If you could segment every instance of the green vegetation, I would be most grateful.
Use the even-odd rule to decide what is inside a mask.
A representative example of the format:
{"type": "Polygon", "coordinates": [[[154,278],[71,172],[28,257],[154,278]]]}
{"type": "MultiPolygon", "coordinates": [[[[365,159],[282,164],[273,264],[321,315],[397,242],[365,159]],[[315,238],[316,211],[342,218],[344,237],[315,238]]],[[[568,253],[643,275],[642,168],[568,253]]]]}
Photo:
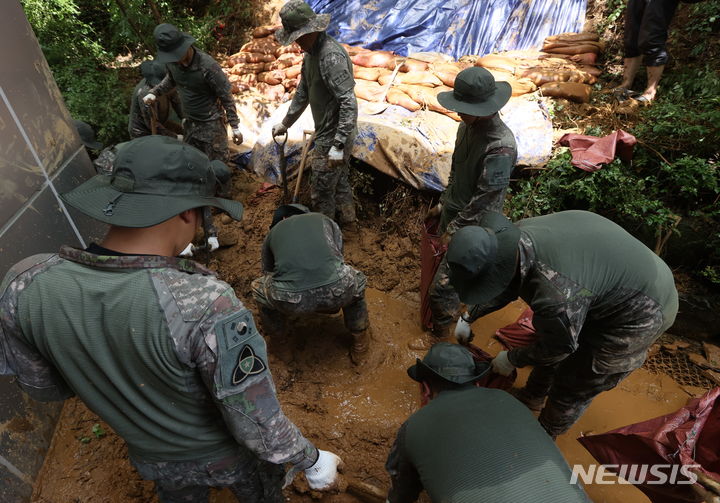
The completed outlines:
{"type": "Polygon", "coordinates": [[[20,0],[40,44],[72,116],[87,122],[95,128],[99,139],[107,144],[126,140],[130,92],[141,77],[135,67],[141,60],[152,56],[155,51],[152,33],[156,24],[163,22],[173,23],[196,38],[199,46],[211,51],[225,50],[238,38],[251,19],[250,3],[239,0],[220,2],[207,0],[20,0]]]}
{"type": "MultiPolygon", "coordinates": [[[[705,248],[680,257],[673,255],[677,265],[687,266],[697,275],[716,285],[720,285],[720,134],[720,73],[717,62],[720,52],[720,2],[703,2],[692,5],[681,5],[669,45],[675,60],[665,71],[656,103],[642,110],[629,130],[638,139],[632,163],[624,164],[618,160],[594,173],[588,173],[572,166],[568,149],[558,149],[544,170],[534,171],[511,185],[511,194],[506,209],[514,219],[569,209],[586,209],[602,214],[616,221],[660,252],[667,248],[669,239],[685,245],[691,231],[702,235],[693,245],[705,248]]],[[[605,17],[598,29],[605,34],[617,32],[624,8],[624,2],[612,0],[606,4],[605,17]]],[[[610,126],[597,124],[585,128],[585,134],[602,136],[611,132],[610,126]]],[[[597,104],[601,107],[608,98],[607,94],[595,93],[597,104]]],[[[562,105],[556,105],[553,111],[566,113],[562,105]]],[[[604,82],[597,89],[611,87],[612,83],[604,82]]],[[[611,57],[614,63],[621,62],[618,54],[611,57]]],[[[644,83],[639,75],[638,89],[644,83]]]]}

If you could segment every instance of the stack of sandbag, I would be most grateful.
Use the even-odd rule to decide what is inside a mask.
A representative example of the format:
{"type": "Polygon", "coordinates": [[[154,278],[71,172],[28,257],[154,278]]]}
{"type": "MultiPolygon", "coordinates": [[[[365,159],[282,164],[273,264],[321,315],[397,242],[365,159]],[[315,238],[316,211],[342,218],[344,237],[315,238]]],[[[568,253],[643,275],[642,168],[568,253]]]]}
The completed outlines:
{"type": "Polygon", "coordinates": [[[232,92],[236,94],[253,88],[264,97],[272,101],[282,101],[288,98],[290,92],[296,88],[300,74],[302,59],[301,49],[295,42],[289,46],[281,46],[274,37],[274,32],[281,27],[277,26],[263,26],[255,28],[250,41],[241,47],[239,52],[228,57],[225,62],[225,71],[232,85],[232,92]]]}
{"type": "MultiPolygon", "coordinates": [[[[605,49],[597,34],[585,32],[583,33],[565,33],[548,37],[544,40],[543,51],[550,54],[554,57],[563,59],[577,66],[580,71],[592,74],[596,77],[600,75],[600,70],[596,67],[597,57],[605,49]]],[[[560,97],[579,102],[589,102],[591,91],[590,85],[594,82],[583,81],[584,83],[575,79],[544,83],[540,88],[541,92],[547,96],[560,97]]]]}

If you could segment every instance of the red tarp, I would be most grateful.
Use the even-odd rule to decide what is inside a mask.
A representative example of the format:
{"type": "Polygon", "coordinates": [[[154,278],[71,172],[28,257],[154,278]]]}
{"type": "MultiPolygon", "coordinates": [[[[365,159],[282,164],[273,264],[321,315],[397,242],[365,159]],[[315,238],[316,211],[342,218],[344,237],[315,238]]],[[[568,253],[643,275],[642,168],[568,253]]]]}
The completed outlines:
{"type": "Polygon", "coordinates": [[[439,223],[439,219],[435,218],[425,222],[423,232],[421,239],[421,271],[420,288],[421,310],[421,323],[423,328],[428,330],[432,329],[432,315],[430,307],[429,292],[433,279],[441,261],[446,251],[446,247],[441,244],[438,232],[439,223]]]}
{"type": "MultiPolygon", "coordinates": [[[[517,378],[517,371],[513,370],[509,376],[504,376],[491,370],[487,374],[477,381],[475,385],[483,387],[494,388],[509,391],[517,378]]],[[[472,344],[468,344],[467,347],[473,355],[473,359],[477,362],[489,363],[493,358],[491,355],[480,348],[472,344]]]]}
{"type": "Polygon", "coordinates": [[[632,158],[633,150],[636,140],[634,136],[620,129],[602,138],[592,136],[576,134],[566,134],[559,139],[560,145],[569,147],[572,154],[572,164],[577,167],[586,171],[591,172],[599,170],[602,164],[606,164],[612,161],[616,156],[625,162],[629,162],[632,158]]]}
{"type": "Polygon", "coordinates": [[[531,345],[535,340],[535,331],[532,323],[533,313],[532,308],[526,308],[521,314],[517,320],[513,323],[497,330],[494,335],[503,345],[507,350],[519,347],[525,347],[531,345]]]}
{"type": "MultiPolygon", "coordinates": [[[[579,441],[601,464],[618,465],[647,464],[700,465],[700,470],[710,477],[720,481],[720,387],[710,391],[700,398],[691,399],[687,406],[674,413],[624,427],[602,434],[580,437],[579,441]]],[[[653,480],[659,480],[648,473],[646,479],[635,486],[648,496],[653,503],[693,502],[700,501],[689,485],[667,484],[649,484],[653,480]]]]}

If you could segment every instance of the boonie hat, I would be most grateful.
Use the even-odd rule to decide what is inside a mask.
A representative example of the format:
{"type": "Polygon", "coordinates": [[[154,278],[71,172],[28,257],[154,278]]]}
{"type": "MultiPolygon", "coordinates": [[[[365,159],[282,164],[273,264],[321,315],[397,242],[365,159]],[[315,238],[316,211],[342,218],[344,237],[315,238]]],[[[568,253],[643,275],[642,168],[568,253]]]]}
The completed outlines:
{"type": "Polygon", "coordinates": [[[488,211],[482,218],[479,226],[468,226],[460,228],[452,237],[446,255],[449,267],[449,281],[458,294],[461,301],[467,304],[482,304],[493,299],[509,286],[516,272],[517,262],[517,246],[520,236],[520,230],[502,214],[488,211]]]}
{"type": "Polygon", "coordinates": [[[446,342],[441,342],[433,345],[422,360],[416,358],[416,364],[408,368],[407,373],[414,380],[422,382],[426,376],[433,375],[446,381],[458,384],[465,384],[473,382],[483,377],[490,368],[489,362],[476,362],[468,349],[460,345],[446,342]]]}
{"type": "Polygon", "coordinates": [[[96,140],[95,132],[92,127],[88,124],[82,121],[73,119],[73,124],[77,131],[84,146],[90,149],[95,150],[100,150],[103,148],[103,144],[96,140]]]}
{"type": "Polygon", "coordinates": [[[160,63],[156,60],[146,60],[141,63],[140,67],[140,71],[149,86],[154,87],[158,85],[164,78],[167,72],[165,65],[160,63]]]}
{"type": "Polygon", "coordinates": [[[173,63],[179,61],[186,53],[188,49],[195,41],[193,37],[186,33],[180,31],[172,24],[163,23],[156,26],[154,30],[154,36],[158,50],[156,61],[160,63],[173,63]]]}
{"type": "Polygon", "coordinates": [[[508,101],[512,94],[512,89],[509,83],[504,81],[496,82],[492,74],[486,69],[479,67],[471,67],[459,72],[455,78],[453,91],[438,93],[437,98],[440,104],[447,109],[472,116],[483,117],[492,115],[500,110],[508,101]]]}
{"type": "Polygon", "coordinates": [[[309,213],[310,209],[302,204],[296,203],[291,204],[283,205],[277,208],[273,215],[273,218],[270,226],[271,230],[274,226],[285,218],[295,215],[309,213]]]}
{"type": "Polygon", "coordinates": [[[330,14],[316,14],[308,4],[301,0],[290,0],[280,9],[280,16],[282,24],[282,28],[278,29],[274,35],[277,41],[282,45],[289,45],[303,35],[310,33],[325,31],[329,25],[330,19],[330,14]]]}
{"type": "Polygon", "coordinates": [[[217,185],[216,173],[224,169],[220,161],[210,161],[204,153],[194,147],[169,137],[157,135],[151,135],[128,141],[118,152],[114,164],[114,172],[110,175],[97,175],[71,191],[61,196],[64,201],[88,216],[108,224],[125,227],[142,228],[159,224],[188,209],[211,206],[226,212],[235,220],[240,220],[243,212],[242,204],[236,201],[215,197],[217,185]]]}

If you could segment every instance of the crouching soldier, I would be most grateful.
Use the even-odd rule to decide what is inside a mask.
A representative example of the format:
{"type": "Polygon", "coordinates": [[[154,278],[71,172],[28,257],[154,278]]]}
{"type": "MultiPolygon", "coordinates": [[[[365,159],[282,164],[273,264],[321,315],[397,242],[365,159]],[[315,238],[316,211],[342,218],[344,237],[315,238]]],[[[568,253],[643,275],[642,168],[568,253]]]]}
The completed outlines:
{"type": "Polygon", "coordinates": [[[364,294],[366,283],[365,274],[344,263],[342,234],[337,224],[331,219],[320,213],[311,213],[307,207],[299,204],[292,204],[279,207],[274,214],[270,232],[263,243],[262,252],[262,264],[265,275],[252,282],[253,296],[259,305],[264,326],[278,332],[285,332],[285,315],[317,313],[335,313],[342,308],[346,327],[352,332],[353,341],[350,355],[353,362],[358,365],[364,362],[368,352],[370,339],[368,313],[364,294]]]}
{"type": "Polygon", "coordinates": [[[575,503],[590,501],[580,486],[570,484],[571,472],[561,453],[528,410],[517,400],[505,391],[474,386],[489,368],[488,364],[476,364],[469,350],[457,344],[436,343],[424,358],[408,369],[409,376],[420,383],[423,400],[430,402],[411,416],[401,427],[386,464],[392,484],[388,499],[389,503],[410,503],[416,501],[421,490],[425,490],[433,502],[467,502],[524,503],[536,502],[575,503]]]}
{"type": "Polygon", "coordinates": [[[534,366],[525,387],[516,394],[530,409],[541,410],[539,421],[553,438],[567,431],[578,419],[595,396],[614,387],[631,372],[643,364],[649,347],[674,321],[678,308],[678,297],[671,270],[657,255],[615,223],[594,213],[583,211],[567,211],[548,215],[525,219],[514,224],[498,213],[487,213],[477,226],[464,227],[454,235],[446,255],[450,269],[450,281],[464,303],[475,305],[456,326],[456,335],[461,343],[469,340],[471,334],[466,324],[521,297],[532,309],[537,338],[533,345],[500,352],[492,362],[493,368],[502,375],[509,375],[515,367],[534,366]]]}

